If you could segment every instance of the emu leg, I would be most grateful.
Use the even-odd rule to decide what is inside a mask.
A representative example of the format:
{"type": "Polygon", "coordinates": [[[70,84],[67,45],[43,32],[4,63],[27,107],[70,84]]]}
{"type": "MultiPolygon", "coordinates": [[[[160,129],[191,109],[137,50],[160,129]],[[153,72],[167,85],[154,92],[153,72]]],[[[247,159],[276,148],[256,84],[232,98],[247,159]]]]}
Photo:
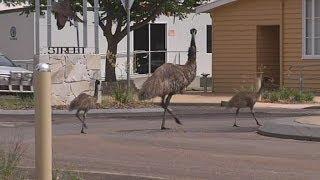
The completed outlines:
{"type": "Polygon", "coordinates": [[[161,126],[161,130],[166,130],[167,128],[165,126],[166,114],[167,108],[164,101],[165,101],[165,96],[160,97],[162,98],[161,105],[161,106],[164,110],[163,118],[161,126]]]}
{"type": "Polygon", "coordinates": [[[80,110],[78,110],[77,109],[76,116],[80,121],[82,124],[81,134],[82,133],[84,133],[83,129],[84,127],[84,122],[81,118],[79,114],[80,112],[80,110]]]}
{"type": "Polygon", "coordinates": [[[239,125],[237,125],[237,119],[239,112],[240,108],[237,108],[236,113],[235,119],[233,127],[239,127],[239,125]]]}
{"type": "Polygon", "coordinates": [[[88,110],[85,110],[83,116],[83,120],[84,126],[87,130],[88,129],[87,124],[86,125],[85,121],[87,114],[88,110]]]}
{"type": "Polygon", "coordinates": [[[170,114],[174,117],[176,123],[180,125],[182,125],[181,121],[180,121],[176,115],[169,109],[168,108],[168,107],[170,103],[170,101],[173,95],[171,94],[169,94],[166,100],[166,104],[167,110],[169,113],[170,114]]]}
{"type": "Polygon", "coordinates": [[[253,108],[249,108],[251,109],[251,113],[255,120],[258,126],[262,126],[258,121],[255,116],[255,114],[253,110],[253,108]]]}

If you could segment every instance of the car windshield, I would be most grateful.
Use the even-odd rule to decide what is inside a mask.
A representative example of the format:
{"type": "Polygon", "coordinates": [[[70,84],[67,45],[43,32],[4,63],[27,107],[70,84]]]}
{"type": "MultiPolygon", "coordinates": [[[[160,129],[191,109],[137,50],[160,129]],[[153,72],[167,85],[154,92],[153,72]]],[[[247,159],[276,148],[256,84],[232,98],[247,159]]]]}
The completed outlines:
{"type": "Polygon", "coordinates": [[[2,55],[0,55],[0,66],[6,66],[15,67],[15,64],[10,60],[6,57],[2,55]]]}

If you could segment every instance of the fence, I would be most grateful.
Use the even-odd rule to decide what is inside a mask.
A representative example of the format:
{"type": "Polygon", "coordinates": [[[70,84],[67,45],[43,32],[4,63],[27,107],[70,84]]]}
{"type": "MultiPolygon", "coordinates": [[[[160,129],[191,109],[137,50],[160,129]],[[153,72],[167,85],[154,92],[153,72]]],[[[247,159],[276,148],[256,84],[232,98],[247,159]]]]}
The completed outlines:
{"type": "Polygon", "coordinates": [[[305,90],[305,86],[303,85],[307,82],[305,81],[315,80],[319,80],[320,82],[320,76],[309,75],[304,72],[309,72],[313,70],[311,69],[319,69],[320,67],[320,65],[316,65],[312,64],[314,65],[297,65],[293,66],[293,65],[289,67],[287,73],[285,74],[287,79],[290,80],[297,80],[299,83],[299,91],[301,92],[305,90]]]}
{"type": "MultiPolygon", "coordinates": [[[[164,63],[183,64],[187,61],[187,51],[152,51],[136,50],[138,51],[133,51],[130,56],[130,61],[131,67],[130,72],[130,76],[133,77],[147,76],[154,72],[155,69],[164,63]]],[[[126,57],[127,57],[126,53],[119,52],[117,55],[116,72],[118,80],[119,79],[125,79],[126,77],[126,67],[127,61],[126,57]]],[[[102,78],[104,78],[104,71],[106,54],[102,54],[101,56],[102,64],[102,68],[101,70],[102,74],[102,78]]]]}

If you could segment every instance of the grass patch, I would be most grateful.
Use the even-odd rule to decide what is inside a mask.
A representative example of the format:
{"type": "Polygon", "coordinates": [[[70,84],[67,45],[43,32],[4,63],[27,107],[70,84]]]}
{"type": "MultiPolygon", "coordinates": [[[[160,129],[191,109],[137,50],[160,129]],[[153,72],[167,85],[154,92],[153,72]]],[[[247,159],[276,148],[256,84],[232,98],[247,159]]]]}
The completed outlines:
{"type": "Polygon", "coordinates": [[[18,95],[16,96],[4,96],[0,97],[0,109],[13,110],[29,109],[33,109],[35,106],[35,97],[34,99],[33,95],[18,95]]]}
{"type": "Polygon", "coordinates": [[[274,102],[281,103],[309,103],[313,102],[315,95],[311,92],[305,91],[307,92],[300,92],[299,90],[288,88],[282,88],[278,90],[264,92],[262,97],[263,99],[263,101],[267,102],[276,103],[274,102]]]}
{"type": "Polygon", "coordinates": [[[0,179],[7,180],[26,179],[25,174],[24,174],[19,170],[18,166],[19,166],[27,148],[26,147],[23,143],[22,136],[15,136],[12,138],[8,140],[10,141],[5,142],[1,141],[0,156],[0,179]]]}
{"type": "Polygon", "coordinates": [[[137,92],[133,89],[129,89],[131,90],[127,91],[126,87],[122,86],[119,84],[118,83],[112,92],[111,95],[105,96],[102,97],[102,103],[100,104],[100,108],[108,109],[109,108],[117,108],[117,109],[121,108],[125,108],[129,109],[134,108],[142,108],[153,107],[155,106],[152,102],[140,101],[138,98],[137,92]]]}

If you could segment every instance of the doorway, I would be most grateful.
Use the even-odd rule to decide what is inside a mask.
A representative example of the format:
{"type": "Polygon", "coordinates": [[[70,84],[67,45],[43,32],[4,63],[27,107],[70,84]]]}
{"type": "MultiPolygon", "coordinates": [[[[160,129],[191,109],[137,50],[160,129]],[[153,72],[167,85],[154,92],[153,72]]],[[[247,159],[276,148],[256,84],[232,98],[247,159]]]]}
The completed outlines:
{"type": "Polygon", "coordinates": [[[135,61],[134,65],[136,73],[141,74],[145,74],[152,73],[159,67],[166,62],[166,24],[148,24],[134,31],[134,51],[152,51],[149,53],[139,53],[135,55],[135,61]],[[151,62],[149,67],[149,57],[151,62]]]}
{"type": "Polygon", "coordinates": [[[269,76],[273,78],[276,85],[280,85],[280,31],[280,26],[278,25],[273,25],[271,26],[258,26],[257,29],[257,71],[263,71],[265,75],[269,76]]]}

